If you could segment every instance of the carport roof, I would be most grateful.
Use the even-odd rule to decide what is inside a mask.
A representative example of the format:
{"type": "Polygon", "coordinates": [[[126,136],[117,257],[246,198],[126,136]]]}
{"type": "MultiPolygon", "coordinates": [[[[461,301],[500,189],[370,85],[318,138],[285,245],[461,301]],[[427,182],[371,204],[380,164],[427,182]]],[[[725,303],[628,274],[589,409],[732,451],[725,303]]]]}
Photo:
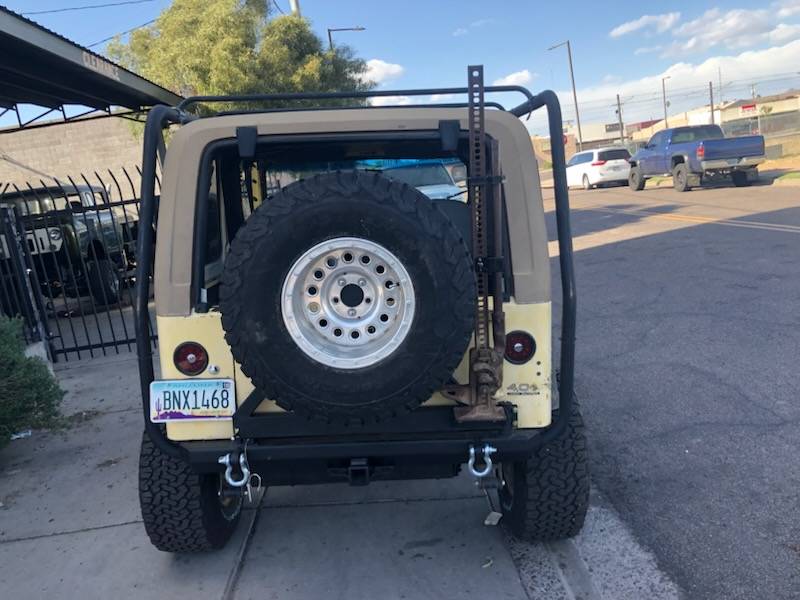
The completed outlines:
{"type": "MultiPolygon", "coordinates": [[[[48,110],[44,115],[57,110],[66,118],[62,107],[68,104],[81,105],[97,110],[109,111],[113,105],[135,110],[159,104],[175,105],[182,100],[180,96],[147,80],[99,55],[32,21],[0,6],[0,110],[0,115],[11,110],[16,111],[19,104],[35,104],[48,110]]],[[[27,125],[20,120],[20,127],[27,125]]]]}

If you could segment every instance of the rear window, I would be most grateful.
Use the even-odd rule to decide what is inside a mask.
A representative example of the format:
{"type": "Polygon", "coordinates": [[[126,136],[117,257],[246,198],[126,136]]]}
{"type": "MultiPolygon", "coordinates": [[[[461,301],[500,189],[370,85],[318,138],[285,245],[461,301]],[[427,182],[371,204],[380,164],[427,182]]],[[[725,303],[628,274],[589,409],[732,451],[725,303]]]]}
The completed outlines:
{"type": "Polygon", "coordinates": [[[677,128],[673,131],[671,141],[672,144],[691,142],[700,140],[715,139],[719,139],[725,137],[720,127],[715,125],[709,125],[707,126],[701,126],[681,128],[677,128]]]}
{"type": "Polygon", "coordinates": [[[603,160],[607,161],[614,160],[628,160],[631,156],[627,149],[616,149],[612,150],[599,151],[598,155],[598,160],[603,160]]]}

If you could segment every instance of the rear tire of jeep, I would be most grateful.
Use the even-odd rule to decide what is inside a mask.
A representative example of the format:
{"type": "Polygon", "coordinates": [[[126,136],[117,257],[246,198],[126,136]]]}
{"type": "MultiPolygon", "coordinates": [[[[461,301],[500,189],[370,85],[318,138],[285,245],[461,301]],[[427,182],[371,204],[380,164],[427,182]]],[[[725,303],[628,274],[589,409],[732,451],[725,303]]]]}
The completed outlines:
{"type": "Polygon", "coordinates": [[[641,167],[635,166],[631,167],[628,178],[628,184],[630,189],[634,191],[642,191],[645,186],[645,180],[641,172],[641,167]]]}
{"type": "Polygon", "coordinates": [[[674,190],[681,192],[686,192],[692,189],[689,183],[689,173],[687,165],[684,163],[680,163],[675,165],[672,172],[674,190]]]}
{"type": "Polygon", "coordinates": [[[220,499],[220,475],[215,473],[209,474],[199,474],[193,471],[187,462],[163,453],[153,443],[145,432],[141,444],[139,468],[139,493],[141,512],[147,535],[154,546],[161,551],[176,553],[194,553],[223,548],[235,530],[241,514],[242,498],[227,500],[225,505],[220,499]]]}
{"type": "Polygon", "coordinates": [[[471,257],[456,227],[431,199],[412,187],[373,173],[349,171],[320,175],[288,185],[255,211],[234,238],[225,265],[220,297],[223,328],[234,357],[259,391],[283,408],[321,422],[355,425],[380,422],[413,411],[447,381],[464,355],[472,333],[476,281],[471,257]],[[345,300],[345,289],[356,288],[355,299],[345,300]],[[354,278],[366,293],[359,292],[356,284],[346,283],[354,278]],[[395,271],[394,284],[387,274],[395,271]]]}
{"type": "Polygon", "coordinates": [[[90,293],[95,303],[100,306],[105,306],[115,304],[119,301],[121,284],[119,277],[112,261],[105,259],[95,259],[91,257],[87,259],[88,265],[88,281],[90,293]]]}
{"type": "Polygon", "coordinates": [[[528,541],[552,541],[573,537],[579,533],[584,523],[589,501],[590,482],[584,425],[579,408],[573,402],[573,410],[566,428],[559,437],[537,450],[525,461],[503,463],[499,494],[500,505],[503,512],[502,521],[513,536],[528,541]]]}

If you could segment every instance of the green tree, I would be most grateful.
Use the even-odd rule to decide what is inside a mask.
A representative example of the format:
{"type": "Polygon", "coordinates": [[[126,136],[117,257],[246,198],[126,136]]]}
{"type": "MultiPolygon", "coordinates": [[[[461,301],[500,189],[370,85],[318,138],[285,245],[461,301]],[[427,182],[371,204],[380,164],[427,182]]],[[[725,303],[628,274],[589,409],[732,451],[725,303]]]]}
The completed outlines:
{"type": "Polygon", "coordinates": [[[366,63],[355,56],[350,48],[340,45],[333,51],[326,50],[321,39],[313,32],[305,19],[288,15],[271,18],[266,0],[174,0],[171,6],[161,13],[153,25],[133,31],[126,43],[118,38],[109,43],[106,51],[109,57],[145,77],[182,95],[234,94],[315,91],[347,91],[369,89],[375,84],[365,80],[366,63]]]}

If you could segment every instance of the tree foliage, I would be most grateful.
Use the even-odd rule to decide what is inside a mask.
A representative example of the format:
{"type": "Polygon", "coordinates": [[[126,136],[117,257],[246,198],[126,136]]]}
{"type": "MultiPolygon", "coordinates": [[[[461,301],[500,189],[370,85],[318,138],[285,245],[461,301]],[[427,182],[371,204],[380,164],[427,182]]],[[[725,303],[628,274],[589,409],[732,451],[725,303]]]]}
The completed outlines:
{"type": "Polygon", "coordinates": [[[212,95],[315,91],[329,91],[369,89],[373,84],[365,80],[366,65],[347,46],[337,46],[335,51],[326,50],[321,39],[314,33],[305,19],[289,15],[270,17],[267,0],[174,0],[153,25],[133,31],[126,43],[118,37],[107,46],[107,53],[109,57],[145,77],[182,95],[212,95]]]}

